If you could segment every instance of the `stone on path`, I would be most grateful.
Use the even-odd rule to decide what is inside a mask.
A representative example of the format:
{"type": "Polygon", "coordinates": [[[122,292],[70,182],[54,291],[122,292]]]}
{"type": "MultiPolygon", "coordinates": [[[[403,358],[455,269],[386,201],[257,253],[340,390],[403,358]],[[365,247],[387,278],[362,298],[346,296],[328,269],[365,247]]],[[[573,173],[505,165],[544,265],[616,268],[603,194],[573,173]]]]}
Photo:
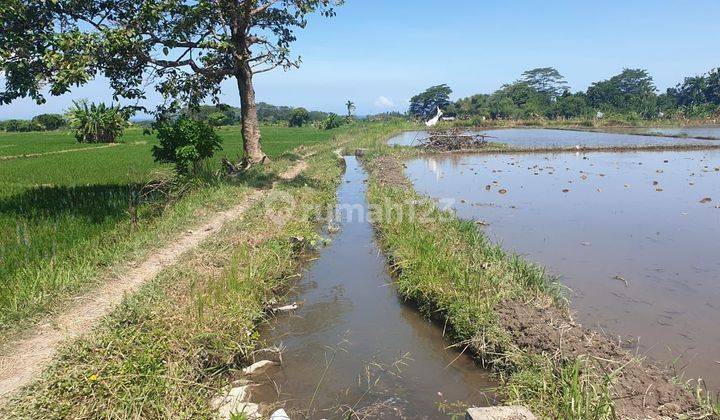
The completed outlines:
{"type": "Polygon", "coordinates": [[[466,412],[466,420],[536,420],[536,418],[526,407],[520,406],[500,406],[496,407],[469,408],[466,412]]]}
{"type": "Polygon", "coordinates": [[[258,404],[244,401],[249,398],[249,391],[251,384],[239,387],[233,388],[214,399],[211,403],[211,408],[217,411],[218,417],[222,419],[230,419],[235,415],[244,414],[249,419],[253,419],[260,418],[260,408],[258,404]]]}
{"type": "Polygon", "coordinates": [[[289,416],[287,414],[284,409],[278,409],[271,415],[270,420],[290,420],[289,416]]]}
{"type": "Polygon", "coordinates": [[[268,371],[272,367],[277,365],[277,363],[267,360],[262,360],[251,365],[251,366],[247,367],[242,370],[243,374],[249,376],[262,374],[268,371]]]}

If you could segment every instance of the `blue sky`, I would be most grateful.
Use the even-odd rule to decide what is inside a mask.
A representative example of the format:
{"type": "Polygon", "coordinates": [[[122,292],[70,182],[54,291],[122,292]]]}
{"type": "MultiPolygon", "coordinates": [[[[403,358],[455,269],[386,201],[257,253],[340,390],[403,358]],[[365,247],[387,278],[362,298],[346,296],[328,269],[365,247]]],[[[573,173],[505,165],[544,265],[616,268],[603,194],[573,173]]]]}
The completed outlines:
{"type": "MultiPolygon", "coordinates": [[[[494,91],[504,83],[516,80],[524,70],[535,67],[554,66],[565,76],[573,90],[583,90],[594,81],[606,79],[627,67],[648,68],[660,90],[675,85],[686,76],[700,74],[720,65],[720,1],[716,0],[533,1],[527,0],[486,1],[376,0],[348,0],[334,19],[313,18],[293,48],[304,60],[301,68],[290,72],[276,71],[258,76],[256,80],[257,99],[261,101],[338,112],[344,112],[344,104],[349,98],[356,103],[360,114],[406,109],[410,96],[434,84],[447,83],[455,90],[455,98],[494,91]]],[[[88,98],[98,101],[109,101],[111,96],[105,81],[97,80],[62,97],[49,97],[46,105],[39,107],[30,100],[22,100],[0,107],[0,119],[29,117],[42,112],[63,112],[73,99],[88,98]]],[[[236,106],[239,101],[234,81],[223,85],[222,101],[236,106]]],[[[150,106],[158,101],[157,96],[150,96],[150,106]]]]}

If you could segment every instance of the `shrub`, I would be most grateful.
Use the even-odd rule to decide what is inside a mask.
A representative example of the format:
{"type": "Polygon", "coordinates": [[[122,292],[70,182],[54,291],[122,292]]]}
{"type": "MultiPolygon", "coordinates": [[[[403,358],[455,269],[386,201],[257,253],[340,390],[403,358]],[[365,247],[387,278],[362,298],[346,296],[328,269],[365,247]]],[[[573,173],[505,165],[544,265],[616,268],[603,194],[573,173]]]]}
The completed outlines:
{"type": "Polygon", "coordinates": [[[289,127],[301,127],[305,124],[311,120],[310,115],[308,111],[304,108],[295,108],[292,112],[289,121],[289,127]]]}
{"type": "Polygon", "coordinates": [[[63,115],[57,114],[41,114],[34,117],[31,121],[31,123],[35,123],[41,125],[46,130],[56,130],[66,125],[66,121],[63,115]]]}
{"type": "Polygon", "coordinates": [[[320,128],[327,130],[337,128],[341,126],[345,123],[345,119],[335,114],[331,114],[326,117],[326,119],[320,123],[320,128]]]}
{"type": "Polygon", "coordinates": [[[30,132],[31,131],[45,131],[48,129],[43,124],[33,120],[30,121],[26,123],[26,131],[30,132]]]}
{"type": "Polygon", "coordinates": [[[201,162],[213,156],[216,151],[222,150],[221,145],[222,141],[209,124],[201,121],[194,121],[184,116],[171,123],[163,122],[154,125],[158,132],[159,146],[153,146],[152,153],[156,161],[175,164],[176,171],[181,174],[197,174],[201,167],[201,162]]]}
{"type": "Polygon", "coordinates": [[[118,106],[107,106],[103,103],[98,104],[92,103],[90,104],[86,101],[77,101],[69,111],[68,116],[70,127],[75,131],[75,137],[79,142],[92,143],[113,143],[121,136],[128,123],[128,115],[118,106]]]}
{"type": "Polygon", "coordinates": [[[233,123],[232,117],[222,112],[214,112],[208,116],[207,121],[211,126],[216,127],[230,125],[233,123]]]}
{"type": "Polygon", "coordinates": [[[13,119],[5,121],[4,125],[7,132],[25,132],[29,131],[29,121],[13,119]]]}

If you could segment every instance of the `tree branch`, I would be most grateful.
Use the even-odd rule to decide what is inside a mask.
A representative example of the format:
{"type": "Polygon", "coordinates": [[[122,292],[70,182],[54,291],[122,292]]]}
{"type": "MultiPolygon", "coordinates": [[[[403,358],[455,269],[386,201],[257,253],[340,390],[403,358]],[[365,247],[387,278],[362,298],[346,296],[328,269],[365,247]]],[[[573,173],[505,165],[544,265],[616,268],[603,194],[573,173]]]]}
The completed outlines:
{"type": "Polygon", "coordinates": [[[168,60],[156,59],[148,57],[148,62],[162,68],[170,68],[189,67],[196,73],[208,76],[228,76],[234,74],[233,70],[225,68],[213,69],[200,67],[193,59],[178,60],[172,61],[168,60]]]}
{"type": "Polygon", "coordinates": [[[257,8],[251,11],[251,16],[255,16],[256,15],[261,14],[278,2],[280,0],[270,0],[269,2],[264,5],[257,8]]]}

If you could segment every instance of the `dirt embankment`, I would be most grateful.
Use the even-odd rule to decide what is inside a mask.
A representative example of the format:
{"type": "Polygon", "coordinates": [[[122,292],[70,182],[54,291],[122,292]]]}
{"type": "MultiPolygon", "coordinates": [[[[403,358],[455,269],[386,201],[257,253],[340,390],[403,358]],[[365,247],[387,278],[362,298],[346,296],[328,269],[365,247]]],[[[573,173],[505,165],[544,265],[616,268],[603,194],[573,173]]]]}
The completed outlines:
{"type": "Polygon", "coordinates": [[[599,368],[600,372],[615,378],[612,389],[616,412],[620,418],[655,418],[662,416],[674,418],[681,414],[690,413],[696,409],[697,403],[691,394],[681,386],[673,382],[667,373],[649,362],[630,353],[606,337],[573,322],[566,310],[555,308],[539,308],[519,302],[505,302],[496,309],[501,324],[511,335],[515,344],[523,350],[549,355],[561,362],[571,361],[581,357],[592,366],[599,368]]]}
{"type": "Polygon", "coordinates": [[[488,139],[493,137],[480,134],[470,134],[457,130],[445,131],[431,132],[430,137],[420,146],[425,149],[433,151],[460,151],[482,149],[488,145],[488,139]]]}
{"type": "MultiPolygon", "coordinates": [[[[501,326],[509,333],[512,343],[523,352],[548,356],[560,366],[564,363],[582,359],[586,365],[595,368],[604,376],[613,378],[611,392],[618,418],[640,419],[653,418],[679,418],[685,415],[692,415],[698,408],[697,400],[681,385],[675,382],[668,372],[621,347],[618,343],[603,335],[585,328],[573,321],[569,310],[554,306],[543,308],[517,301],[506,301],[494,308],[501,326]]],[[[375,175],[382,186],[399,187],[407,190],[413,188],[403,172],[403,164],[392,156],[384,156],[375,160],[375,175]]],[[[482,346],[472,344],[478,357],[483,359],[482,346]]]]}

